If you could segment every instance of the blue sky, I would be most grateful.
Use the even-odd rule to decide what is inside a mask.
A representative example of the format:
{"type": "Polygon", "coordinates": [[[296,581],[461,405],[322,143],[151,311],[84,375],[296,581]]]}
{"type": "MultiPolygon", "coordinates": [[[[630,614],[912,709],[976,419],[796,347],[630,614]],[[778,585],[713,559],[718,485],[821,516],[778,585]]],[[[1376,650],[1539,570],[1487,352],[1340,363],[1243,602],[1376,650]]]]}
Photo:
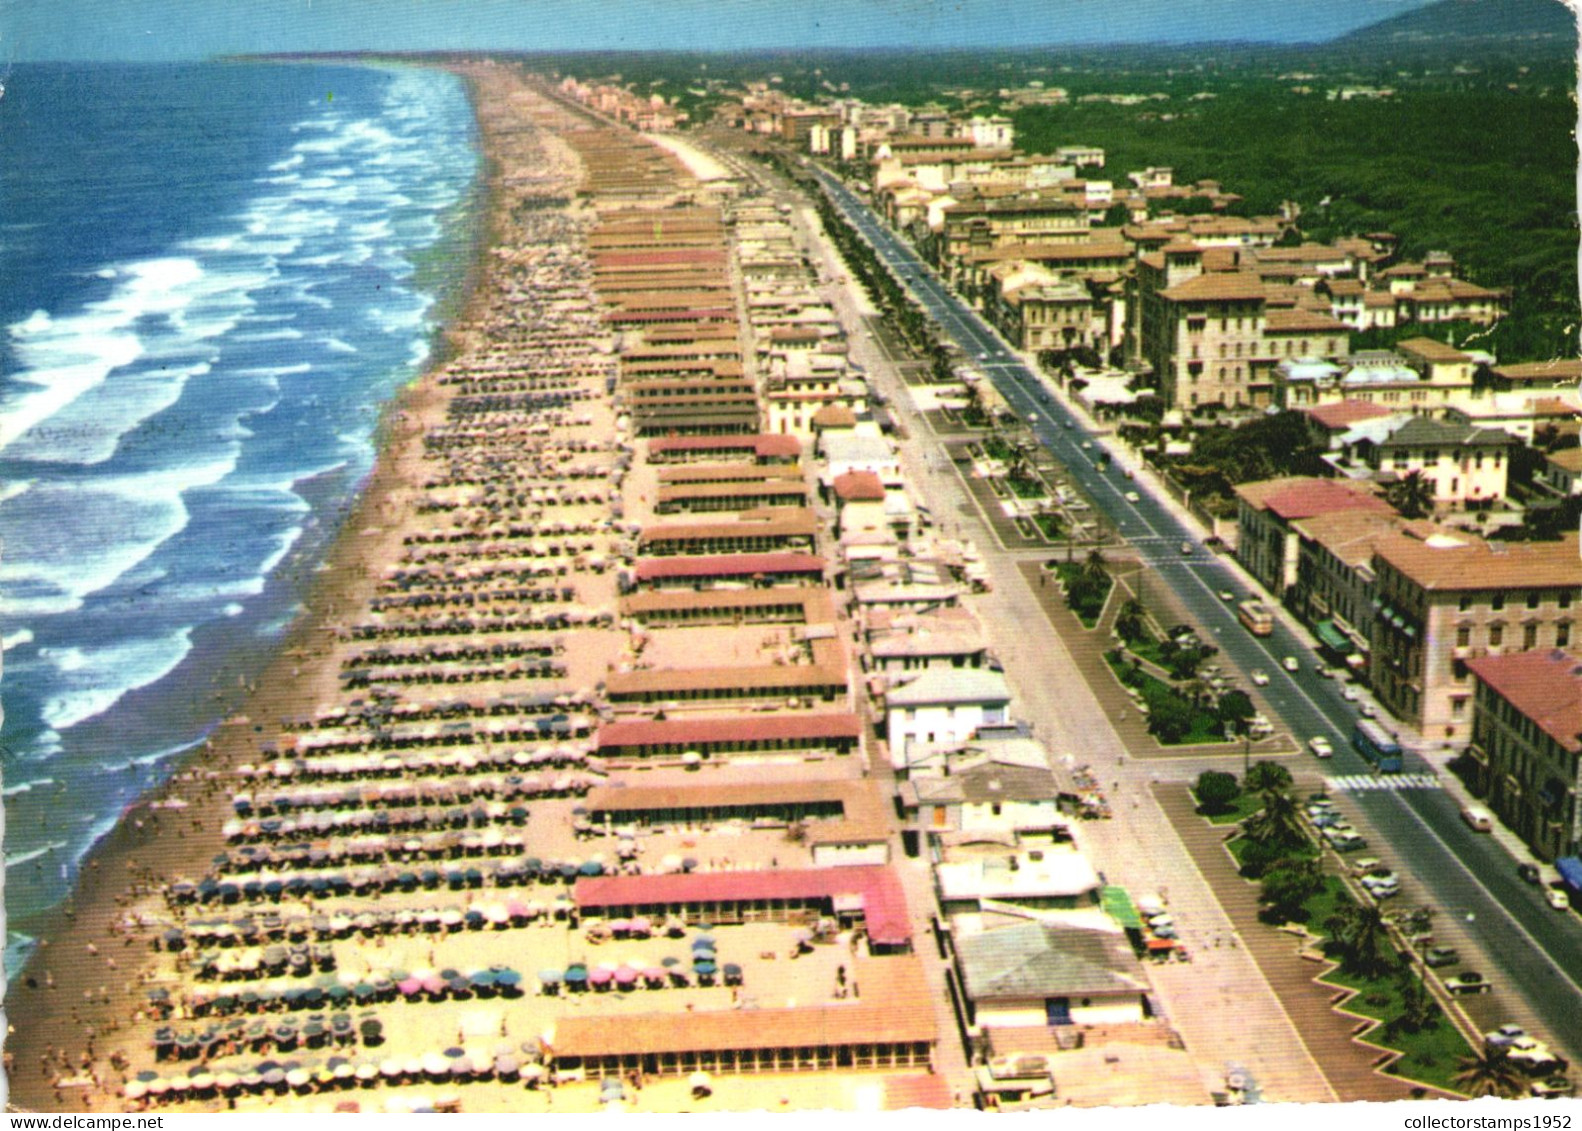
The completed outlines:
{"type": "Polygon", "coordinates": [[[1059,43],[1174,43],[1215,39],[1309,44],[1422,5],[1426,0],[0,0],[0,61],[198,59],[228,52],[424,49],[697,49],[722,52],[749,47],[932,47],[1059,43]]]}
{"type": "Polygon", "coordinates": [[[702,49],[914,46],[926,47],[1229,40],[1311,43],[1422,5],[1427,0],[0,0],[0,61],[192,59],[237,52],[438,48],[515,49],[702,49]]]}

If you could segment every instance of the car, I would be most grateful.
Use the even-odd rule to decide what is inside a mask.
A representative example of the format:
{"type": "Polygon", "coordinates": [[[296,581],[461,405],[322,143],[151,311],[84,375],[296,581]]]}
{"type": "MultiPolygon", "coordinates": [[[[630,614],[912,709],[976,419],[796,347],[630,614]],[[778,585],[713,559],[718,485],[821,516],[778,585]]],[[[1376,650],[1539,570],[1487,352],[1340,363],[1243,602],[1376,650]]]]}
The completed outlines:
{"type": "Polygon", "coordinates": [[[1520,878],[1529,884],[1538,884],[1541,880],[1541,872],[1536,864],[1528,863],[1518,864],[1517,873],[1520,878]]]}
{"type": "Polygon", "coordinates": [[[1230,589],[1221,589],[1218,594],[1221,600],[1228,602],[1233,602],[1237,599],[1234,591],[1230,589]]]}
{"type": "Polygon", "coordinates": [[[1358,834],[1351,828],[1325,830],[1338,834],[1330,839],[1331,846],[1337,853],[1348,853],[1362,850],[1366,848],[1368,844],[1367,840],[1358,834]]]}
{"type": "Polygon", "coordinates": [[[1125,498],[1127,502],[1135,504],[1140,502],[1140,494],[1134,491],[1130,491],[1125,494],[1125,498]]]}
{"type": "Polygon", "coordinates": [[[1575,1091],[1575,1084],[1566,1075],[1557,1075],[1542,1080],[1533,1082],[1530,1088],[1531,1095],[1537,1098],[1552,1098],[1572,1095],[1575,1091]]]}
{"type": "Polygon", "coordinates": [[[1295,673],[1299,671],[1300,666],[1298,660],[1293,656],[1287,656],[1281,662],[1283,669],[1290,673],[1295,673]]]}
{"type": "Polygon", "coordinates": [[[1484,1042],[1487,1047],[1511,1047],[1516,1041],[1528,1038],[1523,1026],[1513,1023],[1506,1023],[1494,1030],[1484,1034],[1484,1042]]]}
{"type": "Polygon", "coordinates": [[[1310,820],[1315,827],[1322,830],[1339,828],[1345,824],[1344,818],[1337,812],[1333,810],[1320,810],[1316,812],[1310,812],[1310,820]]]}
{"type": "Polygon", "coordinates": [[[1321,662],[1316,664],[1314,670],[1316,675],[1322,678],[1328,679],[1336,677],[1334,671],[1321,662]]]}
{"type": "Polygon", "coordinates": [[[1090,441],[1084,440],[1081,444],[1082,450],[1091,450],[1093,445],[1090,441]]]}
{"type": "Polygon", "coordinates": [[[1251,674],[1250,678],[1254,685],[1261,687],[1268,685],[1270,681],[1269,676],[1261,670],[1254,670],[1251,674]]]}
{"type": "Polygon", "coordinates": [[[1546,898],[1551,908],[1562,911],[1570,910],[1571,905],[1568,893],[1563,889],[1556,887],[1546,889],[1546,898]]]}
{"type": "Polygon", "coordinates": [[[1431,968],[1438,968],[1455,964],[1459,962],[1459,954],[1455,946],[1431,946],[1424,954],[1424,963],[1431,968]]]}
{"type": "Polygon", "coordinates": [[[1334,754],[1334,748],[1326,736],[1315,736],[1309,742],[1309,748],[1316,757],[1323,759],[1331,758],[1334,754]]]}
{"type": "Polygon", "coordinates": [[[1362,881],[1364,888],[1376,900],[1383,900],[1397,896],[1400,892],[1399,881],[1391,879],[1372,882],[1362,881]]]}
{"type": "Polygon", "coordinates": [[[1063,421],[1063,427],[1067,429],[1071,429],[1074,427],[1074,423],[1071,419],[1067,419],[1063,421]]]}
{"type": "Polygon", "coordinates": [[[1478,994],[1490,992],[1493,985],[1477,971],[1465,971],[1445,979],[1444,984],[1447,991],[1452,994],[1478,994]]]}
{"type": "Polygon", "coordinates": [[[1134,477],[1134,472],[1130,469],[1125,469],[1123,472],[1123,476],[1128,480],[1132,480],[1134,477]]]}
{"type": "Polygon", "coordinates": [[[1342,689],[1341,694],[1344,701],[1351,702],[1357,702],[1360,698],[1360,691],[1354,686],[1348,685],[1342,689]]]}
{"type": "Polygon", "coordinates": [[[1365,718],[1373,719],[1377,717],[1377,708],[1371,703],[1363,702],[1359,708],[1359,713],[1365,718]]]}
{"type": "Polygon", "coordinates": [[[1365,886],[1371,886],[1379,884],[1399,885],[1399,876],[1386,866],[1378,864],[1375,868],[1362,875],[1358,881],[1365,886]]]}
{"type": "Polygon", "coordinates": [[[1350,868],[1353,873],[1360,875],[1372,873],[1383,867],[1382,861],[1375,857],[1366,857],[1357,859],[1351,862],[1350,868]]]}
{"type": "Polygon", "coordinates": [[[1029,413],[1027,418],[1030,424],[1036,424],[1039,418],[1036,413],[1029,413]]]}

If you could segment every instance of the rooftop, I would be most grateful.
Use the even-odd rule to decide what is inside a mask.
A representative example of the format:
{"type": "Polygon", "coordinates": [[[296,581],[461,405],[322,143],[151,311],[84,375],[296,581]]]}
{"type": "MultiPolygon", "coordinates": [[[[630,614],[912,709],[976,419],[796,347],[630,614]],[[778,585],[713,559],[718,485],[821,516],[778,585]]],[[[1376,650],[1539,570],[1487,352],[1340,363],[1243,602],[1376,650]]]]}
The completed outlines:
{"type": "Polygon", "coordinates": [[[1456,539],[1442,536],[1423,539],[1404,534],[1382,540],[1375,555],[1426,590],[1445,592],[1569,587],[1582,588],[1582,558],[1578,551],[1578,536],[1574,531],[1558,542],[1497,543],[1484,541],[1469,533],[1456,539]]]}
{"type": "Polygon", "coordinates": [[[885,489],[878,475],[871,471],[850,471],[836,477],[832,484],[835,496],[843,502],[882,501],[885,496],[885,489]]]}
{"type": "Polygon", "coordinates": [[[1362,486],[1343,481],[1305,477],[1284,477],[1276,479],[1238,485],[1235,490],[1239,498],[1255,509],[1268,511],[1288,521],[1309,518],[1316,515],[1346,510],[1371,511],[1382,514],[1395,513],[1389,504],[1362,486]]]}
{"type": "Polygon", "coordinates": [[[977,1001],[1078,996],[1115,993],[1141,994],[1148,991],[1147,981],[1126,937],[1119,932],[1112,933],[1038,921],[964,936],[956,942],[966,995],[977,1001]]]}
{"type": "Polygon", "coordinates": [[[1369,402],[1354,400],[1343,401],[1302,409],[1314,422],[1331,431],[1343,431],[1362,421],[1391,415],[1391,410],[1369,402]]]}
{"type": "Polygon", "coordinates": [[[1528,718],[1566,750],[1574,753],[1582,750],[1582,657],[1560,650],[1478,657],[1467,661],[1467,666],[1479,680],[1528,718]]]}
{"type": "Polygon", "coordinates": [[[923,672],[909,682],[889,690],[886,696],[886,703],[889,708],[953,704],[1008,703],[1012,697],[1003,673],[987,669],[952,669],[931,669],[923,672]]]}

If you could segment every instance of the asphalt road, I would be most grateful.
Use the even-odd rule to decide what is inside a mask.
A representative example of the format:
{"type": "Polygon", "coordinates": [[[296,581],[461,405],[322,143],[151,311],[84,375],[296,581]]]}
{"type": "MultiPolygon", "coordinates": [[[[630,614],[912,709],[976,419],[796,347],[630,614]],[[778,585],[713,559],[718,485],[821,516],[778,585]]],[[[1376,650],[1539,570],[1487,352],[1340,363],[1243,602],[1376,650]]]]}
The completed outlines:
{"type": "MultiPolygon", "coordinates": [[[[1371,774],[1369,765],[1350,745],[1357,709],[1342,698],[1336,681],[1315,675],[1318,656],[1277,618],[1273,634],[1259,639],[1246,632],[1236,619],[1235,606],[1217,596],[1222,589],[1247,596],[1239,578],[1199,544],[1196,534],[1145,489],[1124,478],[1118,466],[1107,472],[1095,465],[1102,443],[1065,410],[978,315],[952,294],[914,252],[833,176],[814,168],[829,194],[921,305],[991,378],[1008,405],[1029,423],[1036,437],[1069,471],[1094,504],[1151,563],[1226,658],[1244,673],[1261,670],[1271,678],[1262,695],[1300,741],[1325,734],[1336,750],[1326,769],[1331,776],[1371,774]],[[1301,666],[1293,675],[1282,668],[1284,657],[1295,657],[1301,666]],[[1140,501],[1128,502],[1124,496],[1135,489],[1140,501]]],[[[1488,958],[1485,976],[1521,997],[1541,1022],[1545,1036],[1582,1060],[1582,919],[1548,908],[1540,891],[1517,878],[1516,861],[1492,838],[1473,833],[1460,818],[1457,801],[1442,789],[1384,789],[1351,794],[1349,799],[1388,843],[1391,853],[1426,896],[1441,918],[1452,915],[1488,958]]],[[[1410,752],[1406,757],[1406,772],[1433,772],[1410,752]]]]}

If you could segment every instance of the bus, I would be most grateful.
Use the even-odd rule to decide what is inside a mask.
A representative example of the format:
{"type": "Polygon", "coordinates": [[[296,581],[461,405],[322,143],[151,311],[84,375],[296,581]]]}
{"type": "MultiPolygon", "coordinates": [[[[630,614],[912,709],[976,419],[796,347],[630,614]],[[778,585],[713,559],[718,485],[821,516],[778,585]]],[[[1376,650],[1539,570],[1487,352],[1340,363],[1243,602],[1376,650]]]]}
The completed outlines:
{"type": "Polygon", "coordinates": [[[1376,722],[1363,718],[1357,722],[1352,738],[1352,746],[1381,773],[1391,773],[1400,772],[1402,768],[1402,750],[1396,738],[1376,722]]]}
{"type": "Polygon", "coordinates": [[[1273,614],[1268,607],[1258,600],[1248,600],[1238,604],[1238,618],[1243,626],[1252,634],[1258,636],[1268,636],[1272,633],[1274,622],[1273,614]]]}

